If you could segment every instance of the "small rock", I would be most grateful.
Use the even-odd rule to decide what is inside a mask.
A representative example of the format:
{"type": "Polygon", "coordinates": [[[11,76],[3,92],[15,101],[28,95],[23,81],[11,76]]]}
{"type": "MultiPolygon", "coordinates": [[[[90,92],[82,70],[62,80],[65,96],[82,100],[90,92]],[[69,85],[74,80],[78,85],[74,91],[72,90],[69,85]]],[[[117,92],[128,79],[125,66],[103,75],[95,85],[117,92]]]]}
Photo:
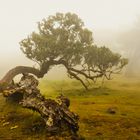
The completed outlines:
{"type": "Polygon", "coordinates": [[[111,114],[116,114],[117,110],[117,108],[115,107],[111,107],[107,109],[107,112],[111,114]]]}
{"type": "Polygon", "coordinates": [[[18,125],[16,125],[12,127],[9,129],[12,130],[18,128],[18,125]]]}
{"type": "Polygon", "coordinates": [[[9,122],[5,122],[1,125],[5,126],[9,124],[9,122]]]}
{"type": "Polygon", "coordinates": [[[98,136],[103,135],[101,134],[103,133],[99,132],[95,134],[98,136]]]}

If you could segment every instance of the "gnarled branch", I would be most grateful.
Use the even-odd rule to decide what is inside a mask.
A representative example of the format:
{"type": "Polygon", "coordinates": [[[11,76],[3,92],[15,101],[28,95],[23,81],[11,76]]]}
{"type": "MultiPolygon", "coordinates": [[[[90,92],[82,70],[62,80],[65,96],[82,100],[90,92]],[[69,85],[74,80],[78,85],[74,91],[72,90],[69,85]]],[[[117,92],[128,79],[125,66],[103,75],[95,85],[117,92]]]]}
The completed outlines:
{"type": "Polygon", "coordinates": [[[37,77],[39,78],[43,77],[44,74],[39,70],[32,67],[22,66],[18,66],[8,71],[4,77],[0,80],[0,83],[8,83],[17,75],[23,73],[29,73],[33,74],[37,77]]]}

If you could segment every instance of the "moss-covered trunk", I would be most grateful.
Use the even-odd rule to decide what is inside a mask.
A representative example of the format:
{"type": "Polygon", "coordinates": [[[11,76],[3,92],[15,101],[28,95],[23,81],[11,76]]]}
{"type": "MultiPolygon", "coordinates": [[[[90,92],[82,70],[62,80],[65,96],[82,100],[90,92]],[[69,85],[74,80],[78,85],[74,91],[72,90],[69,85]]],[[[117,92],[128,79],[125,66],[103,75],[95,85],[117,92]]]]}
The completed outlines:
{"type": "Polygon", "coordinates": [[[78,116],[74,113],[69,110],[70,100],[62,95],[58,96],[56,100],[49,99],[45,99],[41,94],[39,90],[40,89],[37,89],[38,84],[38,80],[35,79],[34,76],[28,74],[24,74],[19,83],[13,83],[6,88],[3,92],[3,95],[8,98],[15,99],[15,96],[17,100],[16,101],[19,99],[18,103],[21,105],[22,105],[22,107],[31,109],[37,111],[41,116],[43,118],[46,125],[46,129],[50,132],[61,133],[59,132],[66,131],[71,134],[76,134],[76,133],[78,130],[78,116]],[[21,98],[17,98],[17,97],[18,94],[23,96],[18,96],[21,98]]]}

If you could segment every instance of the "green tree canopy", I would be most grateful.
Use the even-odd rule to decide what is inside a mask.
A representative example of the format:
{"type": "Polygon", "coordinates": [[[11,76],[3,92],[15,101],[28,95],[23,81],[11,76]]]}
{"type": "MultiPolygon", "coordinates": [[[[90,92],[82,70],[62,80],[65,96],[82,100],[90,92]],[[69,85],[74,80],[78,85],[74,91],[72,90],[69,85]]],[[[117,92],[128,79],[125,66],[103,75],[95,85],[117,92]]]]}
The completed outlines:
{"type": "MultiPolygon", "coordinates": [[[[34,74],[38,77],[42,77],[55,65],[63,65],[67,70],[68,75],[70,78],[74,78],[80,81],[87,90],[88,84],[91,80],[95,82],[97,78],[102,78],[111,79],[111,75],[114,74],[119,73],[122,69],[128,62],[127,58],[123,58],[120,54],[112,52],[110,49],[104,46],[98,47],[94,44],[92,32],[84,26],[83,22],[76,14],[68,13],[65,14],[61,13],[56,13],[56,15],[50,16],[46,19],[44,19],[38,23],[38,32],[33,32],[25,39],[20,42],[21,49],[26,56],[30,59],[38,63],[39,65],[39,69],[34,69],[30,68],[30,69],[24,67],[24,71],[27,71],[34,74]]],[[[18,75],[22,68],[18,68],[18,75]]]]}

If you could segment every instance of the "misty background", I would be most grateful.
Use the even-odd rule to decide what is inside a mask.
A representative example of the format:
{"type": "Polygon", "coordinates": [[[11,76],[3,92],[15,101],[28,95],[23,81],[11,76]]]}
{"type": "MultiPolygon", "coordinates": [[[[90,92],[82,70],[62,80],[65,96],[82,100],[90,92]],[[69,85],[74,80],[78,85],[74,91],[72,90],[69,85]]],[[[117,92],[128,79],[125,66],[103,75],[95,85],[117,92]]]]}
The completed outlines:
{"type": "MultiPolygon", "coordinates": [[[[42,20],[42,19],[54,14],[57,12],[69,12],[76,13],[84,22],[86,27],[93,31],[93,36],[95,44],[99,46],[104,45],[108,47],[115,52],[120,53],[123,57],[127,57],[129,59],[129,63],[125,71],[125,76],[139,76],[140,70],[140,24],[140,0],[79,0],[73,1],[75,0],[55,0],[51,1],[47,0],[23,0],[25,1],[18,0],[14,0],[10,1],[6,0],[0,0],[0,79],[9,70],[14,67],[19,65],[32,66],[36,67],[35,63],[26,58],[20,49],[19,42],[23,39],[27,37],[31,32],[37,30],[37,22],[42,20]]],[[[62,78],[64,69],[62,68],[60,69],[55,67],[49,73],[48,78],[62,78]]]]}

